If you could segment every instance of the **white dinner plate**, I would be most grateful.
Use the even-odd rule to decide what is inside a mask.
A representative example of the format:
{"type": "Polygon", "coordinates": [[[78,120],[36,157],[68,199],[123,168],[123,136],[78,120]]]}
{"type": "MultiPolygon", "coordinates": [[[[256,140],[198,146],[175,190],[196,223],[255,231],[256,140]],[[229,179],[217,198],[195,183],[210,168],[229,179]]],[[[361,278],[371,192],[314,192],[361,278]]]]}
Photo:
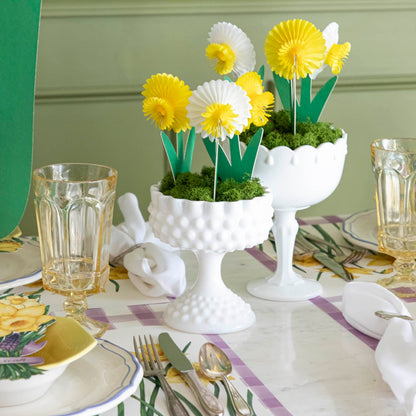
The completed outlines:
{"type": "Polygon", "coordinates": [[[361,247],[375,251],[378,251],[378,238],[377,236],[378,230],[376,210],[367,210],[361,212],[355,213],[344,220],[341,231],[345,239],[354,244],[361,247]]]}
{"type": "Polygon", "coordinates": [[[86,355],[72,363],[68,367],[46,394],[37,400],[23,405],[0,408],[0,414],[10,416],[91,416],[98,415],[115,407],[136,391],[144,372],[134,356],[124,349],[108,341],[98,340],[97,346],[86,355]]]}
{"type": "Polygon", "coordinates": [[[15,287],[34,282],[42,278],[41,268],[42,270],[41,257],[39,243],[31,237],[18,237],[24,243],[17,251],[11,252],[0,252],[0,290],[4,290],[15,287]]]}

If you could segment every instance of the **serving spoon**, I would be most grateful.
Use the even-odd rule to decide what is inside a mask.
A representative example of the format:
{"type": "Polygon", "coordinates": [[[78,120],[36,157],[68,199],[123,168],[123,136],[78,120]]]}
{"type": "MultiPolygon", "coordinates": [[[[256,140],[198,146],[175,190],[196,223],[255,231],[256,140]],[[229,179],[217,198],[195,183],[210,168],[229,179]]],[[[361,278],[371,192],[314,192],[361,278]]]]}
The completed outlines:
{"type": "Polygon", "coordinates": [[[202,345],[199,352],[199,363],[201,372],[208,378],[212,380],[222,380],[230,397],[235,411],[238,416],[253,416],[253,412],[248,404],[237,390],[231,383],[227,376],[232,372],[232,366],[230,361],[226,354],[218,347],[214,344],[208,342],[202,345]]]}

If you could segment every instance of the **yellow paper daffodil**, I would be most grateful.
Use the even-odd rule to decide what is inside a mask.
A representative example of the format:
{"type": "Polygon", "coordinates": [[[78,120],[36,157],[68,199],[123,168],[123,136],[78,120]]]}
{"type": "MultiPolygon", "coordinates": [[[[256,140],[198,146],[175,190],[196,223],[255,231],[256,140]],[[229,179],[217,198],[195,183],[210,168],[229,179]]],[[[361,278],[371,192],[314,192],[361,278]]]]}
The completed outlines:
{"type": "Polygon", "coordinates": [[[251,107],[251,117],[249,121],[249,125],[252,123],[259,127],[265,125],[267,121],[274,102],[274,97],[272,93],[268,91],[264,92],[263,82],[260,75],[255,72],[248,72],[238,78],[237,82],[235,83],[245,90],[250,100],[251,107]]]}
{"type": "Polygon", "coordinates": [[[342,68],[344,61],[347,57],[351,49],[351,45],[348,41],[343,44],[334,44],[329,50],[325,62],[329,66],[330,66],[332,71],[335,75],[339,74],[342,68]]]}
{"type": "Polygon", "coordinates": [[[187,130],[189,125],[186,108],[189,102],[189,98],[192,93],[188,85],[173,75],[164,73],[154,75],[148,80],[144,86],[144,90],[142,94],[145,98],[143,105],[143,112],[146,117],[153,120],[160,130],[172,130],[176,133],[187,130]]]}
{"type": "Polygon", "coordinates": [[[234,83],[223,80],[214,80],[205,83],[197,88],[193,93],[189,100],[188,113],[191,125],[194,126],[197,133],[201,133],[202,138],[209,137],[212,142],[216,139],[224,140],[228,137],[232,137],[235,134],[239,134],[248,124],[250,117],[251,104],[247,93],[239,86],[234,83]]]}
{"type": "Polygon", "coordinates": [[[265,47],[265,54],[271,69],[277,74],[287,79],[292,79],[295,73],[297,78],[304,78],[320,67],[326,53],[325,42],[322,33],[311,23],[301,19],[295,19],[282,22],[271,30],[266,38],[265,47]]]}
{"type": "Polygon", "coordinates": [[[225,22],[219,22],[212,26],[208,39],[210,43],[206,49],[206,54],[207,58],[216,62],[215,70],[221,75],[225,75],[232,72],[238,76],[253,70],[255,65],[255,50],[250,40],[242,30],[233,24],[225,22]]]}

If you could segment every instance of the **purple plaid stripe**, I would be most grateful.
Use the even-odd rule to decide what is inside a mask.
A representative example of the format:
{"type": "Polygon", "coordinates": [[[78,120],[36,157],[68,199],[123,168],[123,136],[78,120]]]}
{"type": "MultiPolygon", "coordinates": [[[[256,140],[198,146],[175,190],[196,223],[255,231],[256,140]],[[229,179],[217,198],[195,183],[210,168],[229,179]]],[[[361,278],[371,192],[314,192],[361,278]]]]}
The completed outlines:
{"type": "Polygon", "coordinates": [[[338,223],[343,221],[343,218],[338,216],[322,216],[324,217],[309,218],[305,219],[297,218],[298,223],[300,226],[303,225],[327,224],[330,223],[338,223]]]}
{"type": "Polygon", "coordinates": [[[318,297],[309,300],[313,303],[351,333],[358,338],[368,346],[374,350],[377,348],[378,340],[370,337],[357,330],[348,323],[344,318],[341,311],[330,302],[326,299],[318,296],[318,297]]]}
{"type": "Polygon", "coordinates": [[[229,358],[235,371],[239,374],[246,384],[258,397],[265,407],[269,409],[274,416],[291,416],[291,414],[266,387],[261,381],[244,363],[226,343],[219,335],[206,335],[206,337],[210,342],[214,343],[224,351],[229,358]]]}
{"type": "Polygon", "coordinates": [[[128,306],[130,310],[142,324],[142,325],[147,326],[162,325],[161,313],[157,313],[153,312],[151,308],[147,305],[131,305],[128,306]]]}
{"type": "Polygon", "coordinates": [[[110,324],[109,329],[115,329],[114,325],[111,323],[104,310],[105,309],[99,308],[91,308],[87,309],[86,314],[89,318],[103,322],[109,323],[110,324]]]}
{"type": "Polygon", "coordinates": [[[272,271],[275,271],[276,267],[276,262],[275,260],[271,258],[257,247],[251,247],[253,248],[248,248],[245,250],[262,264],[272,271]]]}
{"type": "MultiPolygon", "coordinates": [[[[368,346],[375,350],[378,343],[378,340],[372,338],[364,334],[357,330],[349,324],[344,318],[341,311],[330,302],[330,300],[320,297],[314,298],[309,300],[326,313],[352,334],[358,338],[368,346]]],[[[256,247],[249,249],[245,250],[260,262],[271,270],[274,270],[276,262],[263,252],[256,247]]],[[[339,301],[341,297],[335,297],[331,300],[335,301],[339,301]]]]}

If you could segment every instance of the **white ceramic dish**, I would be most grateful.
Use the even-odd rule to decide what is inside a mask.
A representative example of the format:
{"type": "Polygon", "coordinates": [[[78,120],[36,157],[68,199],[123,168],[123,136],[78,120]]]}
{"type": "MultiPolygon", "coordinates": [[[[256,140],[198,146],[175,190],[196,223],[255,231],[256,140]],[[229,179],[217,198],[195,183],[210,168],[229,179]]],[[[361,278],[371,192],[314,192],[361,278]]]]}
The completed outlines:
{"type": "Polygon", "coordinates": [[[79,359],[93,349],[97,345],[97,340],[81,327],[81,325],[73,319],[64,317],[55,317],[56,322],[48,328],[45,335],[41,340],[46,342],[46,346],[33,355],[42,358],[45,362],[38,367],[46,371],[41,374],[34,375],[27,379],[22,378],[16,380],[0,379],[0,407],[5,407],[19,405],[36,400],[45,394],[48,390],[64,372],[70,363],[79,359]]]}
{"type": "Polygon", "coordinates": [[[34,282],[42,278],[41,271],[42,267],[40,249],[38,242],[29,237],[20,237],[18,238],[24,242],[21,248],[14,252],[0,252],[0,291],[30,283],[34,282]]]}
{"type": "Polygon", "coordinates": [[[98,415],[115,407],[135,392],[143,376],[143,370],[134,356],[124,349],[108,341],[98,340],[97,346],[87,354],[69,365],[64,373],[49,390],[44,396],[37,400],[23,405],[0,408],[0,414],[11,416],[91,416],[98,415]]]}
{"type": "Polygon", "coordinates": [[[377,235],[378,231],[376,210],[367,210],[365,211],[359,212],[352,215],[345,219],[342,226],[341,232],[345,239],[354,244],[361,247],[375,251],[378,251],[378,244],[377,235]]]}

